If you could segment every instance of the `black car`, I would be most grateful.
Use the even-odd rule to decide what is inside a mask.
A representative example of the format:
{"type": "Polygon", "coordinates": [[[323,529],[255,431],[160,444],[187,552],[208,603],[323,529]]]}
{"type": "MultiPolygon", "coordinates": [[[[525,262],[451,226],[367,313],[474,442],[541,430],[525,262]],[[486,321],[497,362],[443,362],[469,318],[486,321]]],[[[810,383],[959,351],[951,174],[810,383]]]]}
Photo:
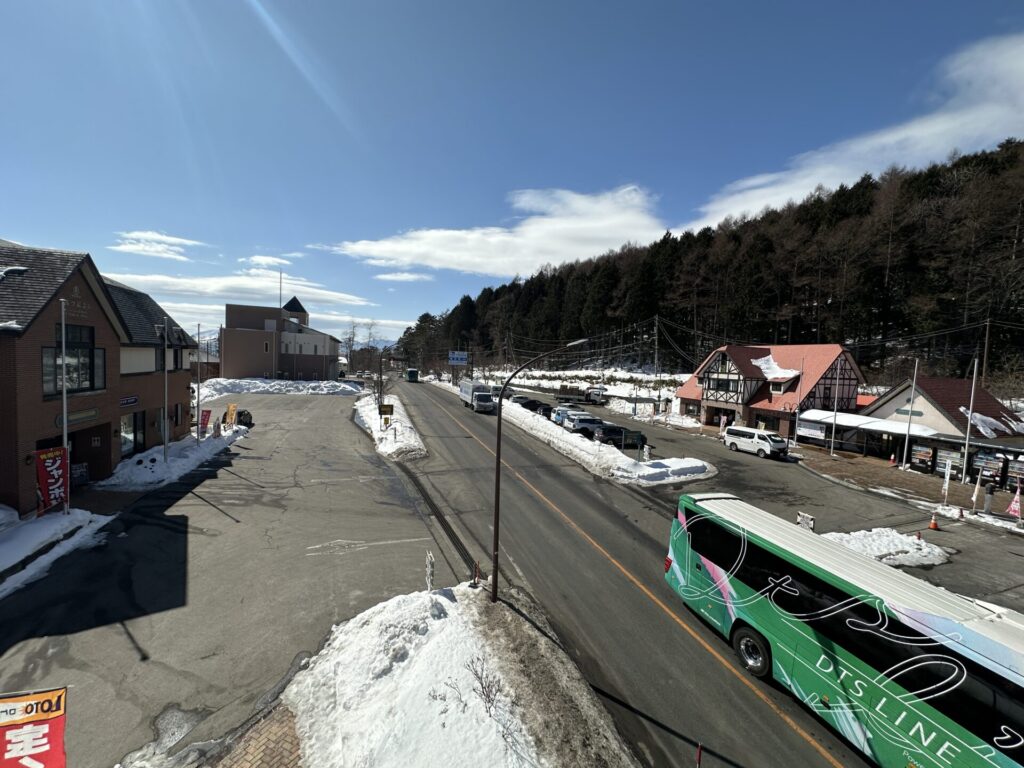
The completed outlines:
{"type": "Polygon", "coordinates": [[[621,449],[643,447],[647,441],[642,432],[629,430],[621,426],[609,423],[595,428],[593,440],[599,442],[613,445],[621,449]]]}
{"type": "Polygon", "coordinates": [[[544,402],[534,399],[526,399],[518,403],[523,407],[528,410],[536,412],[540,407],[544,405],[544,402]]]}
{"type": "Polygon", "coordinates": [[[549,419],[553,409],[551,405],[545,403],[541,403],[541,405],[534,411],[537,413],[549,419]]]}

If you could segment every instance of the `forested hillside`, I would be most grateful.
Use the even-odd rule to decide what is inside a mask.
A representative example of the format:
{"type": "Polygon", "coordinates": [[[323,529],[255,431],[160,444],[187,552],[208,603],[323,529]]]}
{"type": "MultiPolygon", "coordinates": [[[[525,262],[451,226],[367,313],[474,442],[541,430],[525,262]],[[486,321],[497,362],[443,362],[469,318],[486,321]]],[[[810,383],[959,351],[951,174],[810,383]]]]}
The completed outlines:
{"type": "Polygon", "coordinates": [[[964,375],[975,352],[983,348],[987,329],[990,333],[988,368],[994,380],[1021,371],[1024,330],[1024,143],[1010,138],[993,151],[955,157],[922,170],[890,169],[877,179],[867,174],[854,184],[833,190],[818,189],[801,202],[678,236],[669,233],[647,245],[626,244],[617,252],[540,271],[469,297],[441,316],[423,315],[400,341],[409,358],[427,367],[449,348],[472,349],[482,360],[541,348],[550,339],[605,338],[599,346],[623,354],[636,339],[653,335],[653,317],[658,316],[665,357],[674,370],[688,370],[711,348],[727,341],[770,343],[844,342],[852,348],[868,375],[878,380],[904,375],[907,358],[920,355],[931,373],[964,375]]]}

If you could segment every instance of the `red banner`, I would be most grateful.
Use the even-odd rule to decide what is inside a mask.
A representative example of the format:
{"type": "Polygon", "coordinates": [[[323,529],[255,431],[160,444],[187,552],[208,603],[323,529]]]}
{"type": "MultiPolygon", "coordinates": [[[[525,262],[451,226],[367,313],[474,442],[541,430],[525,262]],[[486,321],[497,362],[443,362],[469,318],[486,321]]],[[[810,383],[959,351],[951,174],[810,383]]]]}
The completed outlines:
{"type": "Polygon", "coordinates": [[[200,435],[205,436],[211,416],[212,411],[209,409],[202,409],[200,421],[200,435]]]}
{"type": "Polygon", "coordinates": [[[46,691],[4,696],[0,696],[0,768],[66,768],[66,760],[64,740],[67,688],[46,691]]]}
{"type": "Polygon", "coordinates": [[[63,447],[57,447],[33,452],[36,458],[38,510],[40,515],[58,505],[62,505],[69,499],[70,481],[70,475],[67,455],[63,447]]]}

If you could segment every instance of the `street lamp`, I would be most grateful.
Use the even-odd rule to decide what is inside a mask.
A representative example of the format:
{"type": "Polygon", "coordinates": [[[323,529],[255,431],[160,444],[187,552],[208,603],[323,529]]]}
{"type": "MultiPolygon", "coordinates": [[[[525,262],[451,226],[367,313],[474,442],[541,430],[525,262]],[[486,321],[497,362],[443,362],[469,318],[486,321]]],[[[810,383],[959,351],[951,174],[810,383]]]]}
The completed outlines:
{"type": "Polygon", "coordinates": [[[499,540],[500,498],[501,454],[502,415],[502,406],[505,391],[512,379],[521,371],[539,360],[572,347],[582,344],[589,340],[584,338],[540,354],[530,359],[518,368],[505,380],[498,394],[496,442],[495,453],[494,513],[493,524],[492,583],[491,603],[497,602],[498,578],[499,540]]]}

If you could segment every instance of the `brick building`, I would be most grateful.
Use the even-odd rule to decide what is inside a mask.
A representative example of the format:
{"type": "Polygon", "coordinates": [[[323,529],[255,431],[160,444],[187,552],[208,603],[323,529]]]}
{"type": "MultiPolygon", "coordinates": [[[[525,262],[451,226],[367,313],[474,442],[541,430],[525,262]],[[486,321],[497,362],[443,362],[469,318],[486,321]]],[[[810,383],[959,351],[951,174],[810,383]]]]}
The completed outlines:
{"type": "Polygon", "coordinates": [[[309,327],[309,315],[297,297],[292,297],[282,308],[247,305],[227,304],[225,308],[225,325],[221,330],[219,342],[221,375],[226,378],[272,378],[310,380],[337,379],[340,340],[309,327]]]}
{"type": "Polygon", "coordinates": [[[62,445],[62,412],[61,299],[65,300],[69,453],[75,476],[93,480],[108,477],[122,458],[162,442],[164,366],[168,366],[169,439],[177,439],[188,433],[191,418],[187,350],[195,344],[188,335],[172,327],[166,351],[152,324],[157,315],[161,324],[165,314],[146,294],[103,280],[89,254],[27,247],[0,240],[0,492],[0,501],[24,515],[36,509],[35,469],[32,460],[32,451],[62,445]]]}

